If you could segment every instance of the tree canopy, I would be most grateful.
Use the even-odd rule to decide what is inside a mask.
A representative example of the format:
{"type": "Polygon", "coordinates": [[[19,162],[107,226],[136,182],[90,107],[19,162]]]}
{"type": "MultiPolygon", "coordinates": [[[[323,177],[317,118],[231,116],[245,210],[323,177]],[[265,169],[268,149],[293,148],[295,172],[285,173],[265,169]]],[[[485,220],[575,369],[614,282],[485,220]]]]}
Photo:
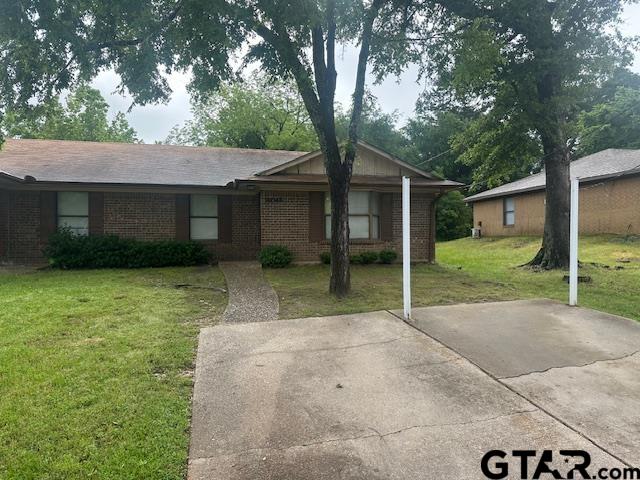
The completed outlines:
{"type": "Polygon", "coordinates": [[[578,156],[585,156],[609,148],[631,148],[636,149],[640,148],[640,89],[634,89],[620,86],[611,101],[595,105],[590,111],[584,112],[579,116],[577,132],[579,141],[577,152],[578,156]]]}
{"type": "Polygon", "coordinates": [[[198,98],[192,105],[193,119],[182,126],[174,128],[167,139],[167,143],[188,145],[287,150],[310,151],[318,148],[318,140],[304,105],[292,82],[261,80],[223,84],[219,91],[198,98]]]}
{"type": "Polygon", "coordinates": [[[127,121],[124,113],[118,112],[110,123],[107,116],[108,110],[108,105],[98,90],[85,85],[80,85],[77,89],[69,94],[63,104],[58,96],[50,99],[41,105],[37,105],[26,109],[19,109],[6,112],[1,127],[5,135],[11,137],[45,139],[95,141],[102,142],[122,142],[131,143],[138,142],[137,134],[127,121]]]}

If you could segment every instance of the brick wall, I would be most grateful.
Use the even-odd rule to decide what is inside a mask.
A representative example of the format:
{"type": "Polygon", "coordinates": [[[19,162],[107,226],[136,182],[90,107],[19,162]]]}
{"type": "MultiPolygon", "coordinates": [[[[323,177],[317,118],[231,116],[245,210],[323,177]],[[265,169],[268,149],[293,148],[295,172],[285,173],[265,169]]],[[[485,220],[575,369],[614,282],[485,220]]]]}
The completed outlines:
{"type": "Polygon", "coordinates": [[[8,203],[9,199],[8,192],[0,190],[0,264],[7,261],[8,224],[8,220],[9,208],[8,203]]]}
{"type": "MultiPolygon", "coordinates": [[[[175,194],[141,193],[105,193],[104,200],[104,233],[144,240],[159,240],[174,239],[176,234],[176,221],[175,194]]],[[[223,243],[219,241],[202,241],[206,248],[222,260],[242,260],[255,259],[260,248],[260,236],[259,195],[237,195],[232,197],[232,243],[223,243]]]]}
{"type": "MultiPolygon", "coordinates": [[[[261,192],[261,236],[263,245],[279,244],[288,246],[293,252],[295,261],[318,261],[320,253],[330,251],[329,241],[309,242],[309,192],[261,192]]],[[[433,196],[425,194],[412,194],[411,213],[412,259],[418,261],[433,261],[435,258],[432,223],[433,196]]],[[[392,220],[393,228],[393,240],[388,242],[383,241],[355,240],[351,242],[351,252],[355,254],[365,251],[379,251],[385,249],[395,250],[400,256],[402,249],[402,229],[401,194],[396,192],[393,196],[392,220]]]]}
{"type": "MultiPolygon", "coordinates": [[[[584,184],[580,190],[580,232],[586,234],[614,233],[612,234],[640,233],[640,177],[626,177],[594,185],[584,184]]],[[[503,226],[503,198],[498,198],[477,202],[473,204],[474,218],[474,226],[478,227],[478,222],[482,222],[482,231],[485,236],[542,235],[544,226],[545,195],[543,191],[515,195],[515,224],[512,228],[503,226]]]]}
{"type": "Polygon", "coordinates": [[[124,193],[106,192],[104,196],[104,235],[115,235],[125,238],[134,238],[142,240],[170,240],[175,238],[175,195],[169,194],[147,193],[124,193]]]}
{"type": "Polygon", "coordinates": [[[232,243],[210,242],[205,242],[207,249],[215,254],[219,259],[228,260],[255,260],[260,249],[260,196],[258,194],[249,196],[232,196],[232,243]]]}
{"type": "Polygon", "coordinates": [[[43,245],[40,240],[40,192],[26,192],[6,191],[0,198],[4,205],[0,210],[4,220],[4,228],[0,228],[0,239],[4,239],[4,253],[3,263],[18,264],[44,264],[45,260],[41,252],[43,245]]]}
{"type": "MultiPolygon", "coordinates": [[[[296,261],[318,261],[320,252],[330,251],[329,241],[309,242],[309,192],[262,192],[261,194],[232,196],[232,243],[205,242],[205,246],[222,260],[247,260],[255,258],[262,245],[285,244],[294,252],[296,261]]],[[[104,192],[104,233],[144,240],[175,239],[175,194],[104,192]]],[[[36,192],[5,191],[0,197],[0,220],[6,217],[6,222],[0,222],[0,261],[21,264],[40,264],[46,262],[41,253],[43,245],[40,238],[40,193],[36,192]]],[[[432,229],[432,211],[433,197],[425,194],[413,194],[412,199],[412,259],[419,261],[431,261],[435,258],[432,229]]],[[[354,240],[350,248],[353,253],[371,250],[393,249],[400,254],[402,249],[401,196],[393,193],[392,221],[393,229],[393,240],[389,242],[354,240]]]]}

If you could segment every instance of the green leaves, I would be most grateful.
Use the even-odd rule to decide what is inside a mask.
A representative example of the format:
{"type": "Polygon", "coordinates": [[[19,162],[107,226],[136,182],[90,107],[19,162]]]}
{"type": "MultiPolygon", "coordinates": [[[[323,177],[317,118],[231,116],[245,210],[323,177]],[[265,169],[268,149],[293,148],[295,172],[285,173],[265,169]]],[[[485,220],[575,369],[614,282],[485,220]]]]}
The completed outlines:
{"type": "Polygon", "coordinates": [[[65,105],[56,97],[36,106],[26,109],[11,110],[6,113],[1,130],[10,137],[69,140],[104,141],[133,143],[138,141],[136,132],[128,123],[123,113],[119,111],[111,123],[107,118],[108,105],[98,90],[92,88],[86,85],[81,85],[67,97],[65,105]]]}
{"type": "Polygon", "coordinates": [[[591,111],[582,113],[579,118],[578,125],[579,144],[578,151],[579,156],[588,155],[609,148],[640,148],[640,90],[620,87],[611,102],[596,104],[591,111]]]}
{"type": "Polygon", "coordinates": [[[318,148],[317,138],[303,103],[295,88],[291,83],[274,81],[262,77],[248,82],[223,85],[219,92],[213,93],[195,101],[192,108],[194,119],[183,126],[174,128],[167,139],[167,143],[245,148],[310,151],[318,148]]]}

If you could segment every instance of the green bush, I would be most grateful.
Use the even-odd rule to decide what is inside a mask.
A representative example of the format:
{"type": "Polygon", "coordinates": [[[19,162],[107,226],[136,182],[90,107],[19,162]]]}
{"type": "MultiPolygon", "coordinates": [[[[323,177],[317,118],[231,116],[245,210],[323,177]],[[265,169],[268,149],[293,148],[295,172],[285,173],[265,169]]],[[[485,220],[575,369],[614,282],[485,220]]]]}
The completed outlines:
{"type": "Polygon", "coordinates": [[[445,241],[452,240],[469,236],[473,222],[473,211],[464,201],[464,195],[458,191],[454,191],[446,194],[438,200],[436,208],[436,239],[439,241],[445,241]]]}
{"type": "Polygon", "coordinates": [[[398,256],[398,255],[395,251],[391,250],[384,250],[379,253],[379,259],[381,263],[386,264],[391,264],[395,262],[398,256]]]}
{"type": "Polygon", "coordinates": [[[322,263],[327,265],[331,263],[331,256],[330,252],[322,252],[320,255],[320,259],[322,263]]]}
{"type": "Polygon", "coordinates": [[[274,268],[283,268],[289,265],[293,259],[293,255],[287,247],[279,245],[271,245],[263,248],[260,252],[258,257],[263,267],[274,268]]]}
{"type": "Polygon", "coordinates": [[[375,252],[361,252],[363,253],[352,255],[350,258],[350,262],[354,264],[361,265],[366,265],[374,263],[378,260],[379,253],[375,252]]]}
{"type": "Polygon", "coordinates": [[[66,269],[97,268],[137,268],[179,266],[191,266],[209,263],[213,260],[212,255],[200,244],[193,242],[163,241],[141,241],[133,239],[123,239],[116,236],[83,236],[77,235],[67,230],[61,230],[51,236],[44,253],[52,267],[66,269]]]}
{"type": "Polygon", "coordinates": [[[379,253],[378,252],[366,251],[368,252],[363,252],[360,254],[362,265],[372,264],[378,261],[379,257],[379,253]]]}

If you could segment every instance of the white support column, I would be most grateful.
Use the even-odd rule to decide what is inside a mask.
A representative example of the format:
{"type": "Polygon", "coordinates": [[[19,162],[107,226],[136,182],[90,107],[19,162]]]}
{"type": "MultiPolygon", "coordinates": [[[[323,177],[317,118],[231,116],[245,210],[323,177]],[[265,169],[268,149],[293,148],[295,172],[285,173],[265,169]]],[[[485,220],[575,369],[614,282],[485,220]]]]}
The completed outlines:
{"type": "Polygon", "coordinates": [[[570,263],[569,286],[569,306],[576,306],[578,298],[578,250],[579,228],[579,181],[577,177],[571,179],[571,202],[570,225],[570,263]]]}
{"type": "Polygon", "coordinates": [[[402,177],[402,221],[403,243],[403,308],[405,321],[411,318],[411,271],[410,234],[410,178],[402,177]]]}

